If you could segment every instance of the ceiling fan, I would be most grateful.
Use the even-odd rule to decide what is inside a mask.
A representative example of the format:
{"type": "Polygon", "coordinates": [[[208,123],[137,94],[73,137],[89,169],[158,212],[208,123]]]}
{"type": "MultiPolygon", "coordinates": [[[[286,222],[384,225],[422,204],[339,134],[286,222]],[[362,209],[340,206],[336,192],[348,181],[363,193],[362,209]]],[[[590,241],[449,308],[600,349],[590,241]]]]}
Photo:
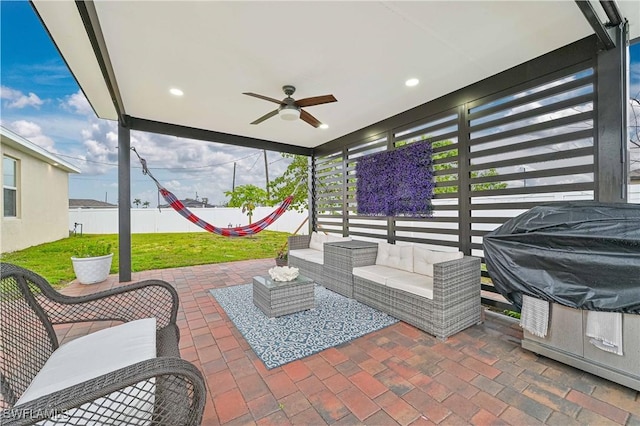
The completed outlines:
{"type": "Polygon", "coordinates": [[[285,84],[282,88],[287,97],[280,101],[276,99],[254,93],[246,92],[243,94],[279,104],[277,109],[268,113],[254,121],[250,124],[258,124],[276,115],[280,115],[283,120],[295,120],[299,118],[316,128],[323,124],[313,116],[301,108],[328,103],[335,102],[338,100],[332,95],[319,96],[295,100],[291,96],[296,90],[294,86],[285,84]]]}

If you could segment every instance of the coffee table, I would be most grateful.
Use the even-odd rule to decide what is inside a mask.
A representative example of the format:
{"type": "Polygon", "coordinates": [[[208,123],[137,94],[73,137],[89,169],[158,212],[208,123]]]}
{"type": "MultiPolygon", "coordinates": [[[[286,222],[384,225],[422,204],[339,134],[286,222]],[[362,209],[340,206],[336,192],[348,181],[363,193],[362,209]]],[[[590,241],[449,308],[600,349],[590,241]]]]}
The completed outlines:
{"type": "Polygon", "coordinates": [[[315,305],[314,288],[315,284],[312,279],[300,275],[294,280],[286,282],[273,281],[270,276],[257,276],[253,277],[253,303],[260,309],[270,318],[277,317],[309,309],[313,309],[315,305]]]}

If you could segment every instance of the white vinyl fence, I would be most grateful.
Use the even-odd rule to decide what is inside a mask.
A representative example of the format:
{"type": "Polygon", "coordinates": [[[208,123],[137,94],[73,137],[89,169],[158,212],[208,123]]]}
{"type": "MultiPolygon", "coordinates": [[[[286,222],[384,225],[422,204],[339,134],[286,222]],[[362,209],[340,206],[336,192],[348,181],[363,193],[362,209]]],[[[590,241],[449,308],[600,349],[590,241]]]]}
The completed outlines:
{"type": "MultiPolygon", "coordinates": [[[[171,208],[167,208],[160,211],[156,208],[131,208],[131,221],[132,233],[168,233],[191,232],[206,232],[183,217],[171,208]]],[[[69,209],[69,229],[86,234],[118,234],[118,211],[116,207],[108,209],[69,209]]],[[[248,217],[238,208],[194,208],[190,210],[197,216],[216,227],[234,227],[248,224],[248,217]]],[[[266,229],[270,230],[293,233],[308,215],[306,210],[302,213],[289,210],[266,229]]],[[[254,211],[253,218],[254,222],[270,214],[276,207],[257,207],[254,211]]],[[[305,223],[297,234],[308,234],[308,224],[305,223]]]]}
{"type": "MultiPolygon", "coordinates": [[[[205,232],[170,208],[159,210],[155,208],[133,208],[131,212],[132,220],[132,233],[205,232]]],[[[89,234],[118,234],[118,215],[117,208],[111,209],[69,209],[69,229],[74,230],[75,223],[82,224],[82,232],[89,234]]],[[[238,208],[192,208],[191,211],[199,217],[215,226],[223,227],[243,225],[248,225],[248,217],[238,208]]],[[[291,233],[295,231],[309,214],[306,210],[301,213],[289,210],[266,229],[291,233]]],[[[561,193],[553,197],[537,197],[533,195],[527,196],[526,201],[534,201],[545,202],[563,200],[571,200],[576,194],[569,195],[561,193]]],[[[640,203],[640,185],[629,185],[629,203],[640,203]]],[[[259,207],[254,210],[253,220],[256,221],[268,215],[273,211],[274,207],[259,207]]],[[[576,199],[592,199],[592,194],[586,192],[578,195],[576,199]]],[[[515,216],[524,211],[509,211],[505,210],[501,213],[515,216]]],[[[306,222],[298,234],[308,234],[308,225],[306,222]]],[[[446,227],[445,223],[433,222],[432,227],[446,227]]],[[[482,229],[487,230],[494,229],[497,225],[490,225],[482,229]]],[[[490,216],[496,212],[486,211],[486,215],[490,216]]],[[[446,200],[439,200],[441,204],[446,204],[446,200]]],[[[75,228],[80,233],[80,225],[75,228]]]]}

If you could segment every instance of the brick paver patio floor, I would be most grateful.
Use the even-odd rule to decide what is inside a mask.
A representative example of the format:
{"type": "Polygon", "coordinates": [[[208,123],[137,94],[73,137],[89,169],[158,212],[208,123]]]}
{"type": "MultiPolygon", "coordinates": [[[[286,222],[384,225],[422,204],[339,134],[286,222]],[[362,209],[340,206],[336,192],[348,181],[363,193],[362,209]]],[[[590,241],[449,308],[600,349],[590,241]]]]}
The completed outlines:
{"type": "MultiPolygon", "coordinates": [[[[487,315],[485,322],[456,335],[443,342],[401,322],[342,345],[268,371],[208,291],[212,288],[250,283],[253,275],[263,275],[274,261],[267,259],[133,273],[134,281],[153,278],[166,280],[176,287],[180,296],[179,324],[181,331],[180,347],[183,358],[195,363],[206,377],[208,393],[203,425],[287,425],[356,425],[503,424],[522,425],[543,424],[617,424],[640,425],[640,393],[520,349],[521,332],[513,322],[498,315],[487,315]]],[[[57,328],[64,341],[107,326],[103,324],[77,324],[57,328]]],[[[89,286],[74,283],[62,292],[71,295],[85,294],[120,285],[112,275],[107,282],[89,286]]]]}

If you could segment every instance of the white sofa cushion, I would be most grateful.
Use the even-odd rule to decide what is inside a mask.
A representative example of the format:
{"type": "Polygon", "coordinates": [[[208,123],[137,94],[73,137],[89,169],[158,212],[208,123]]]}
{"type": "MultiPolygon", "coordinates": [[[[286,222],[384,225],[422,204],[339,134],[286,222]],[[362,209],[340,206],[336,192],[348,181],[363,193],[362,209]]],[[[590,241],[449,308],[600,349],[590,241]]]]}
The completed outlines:
{"type": "Polygon", "coordinates": [[[368,265],[370,266],[357,267],[353,268],[353,275],[371,281],[375,282],[379,284],[386,285],[386,280],[401,271],[397,269],[386,266],[380,265],[368,265]]]}
{"type": "Polygon", "coordinates": [[[433,277],[433,264],[453,260],[462,259],[464,255],[462,252],[443,252],[430,250],[423,247],[414,246],[413,256],[414,268],[414,272],[432,277],[433,277]]]}
{"type": "Polygon", "coordinates": [[[323,251],[324,247],[323,247],[325,242],[327,242],[327,235],[318,233],[318,232],[313,231],[311,235],[309,246],[310,249],[314,249],[319,251],[323,251]]]}
{"type": "MultiPolygon", "coordinates": [[[[156,357],[156,318],[147,318],[126,323],[83,336],[61,346],[53,353],[17,402],[18,405],[136,363],[156,357]]],[[[137,383],[136,387],[144,391],[145,399],[131,402],[125,392],[114,392],[109,396],[110,402],[103,398],[83,406],[107,418],[115,417],[117,413],[122,419],[122,424],[145,424],[144,418],[150,419],[154,402],[153,391],[155,387],[154,381],[137,383]],[[141,419],[141,423],[134,423],[128,415],[141,419]]],[[[81,421],[76,424],[89,424],[81,421]]],[[[94,413],[92,420],[97,420],[94,413]]],[[[103,423],[98,420],[96,424],[103,423]]]]}
{"type": "Polygon", "coordinates": [[[323,261],[324,253],[320,251],[313,249],[298,249],[289,251],[289,256],[301,259],[307,261],[317,263],[322,265],[323,261]]]}
{"type": "Polygon", "coordinates": [[[409,272],[414,272],[413,257],[413,245],[397,245],[381,242],[378,246],[376,261],[376,265],[385,266],[402,270],[409,272]]]}
{"type": "Polygon", "coordinates": [[[318,250],[307,248],[305,249],[298,249],[290,250],[289,252],[289,256],[299,258],[305,260],[306,260],[306,256],[313,255],[318,253],[318,250]]]}
{"type": "Polygon", "coordinates": [[[322,251],[312,250],[315,253],[311,253],[305,254],[304,260],[321,265],[323,265],[324,259],[324,254],[322,251]]]}
{"type": "Polygon", "coordinates": [[[406,291],[433,300],[433,278],[428,276],[415,273],[411,273],[404,271],[398,271],[398,273],[388,278],[387,279],[385,284],[390,287],[406,291]]]}

